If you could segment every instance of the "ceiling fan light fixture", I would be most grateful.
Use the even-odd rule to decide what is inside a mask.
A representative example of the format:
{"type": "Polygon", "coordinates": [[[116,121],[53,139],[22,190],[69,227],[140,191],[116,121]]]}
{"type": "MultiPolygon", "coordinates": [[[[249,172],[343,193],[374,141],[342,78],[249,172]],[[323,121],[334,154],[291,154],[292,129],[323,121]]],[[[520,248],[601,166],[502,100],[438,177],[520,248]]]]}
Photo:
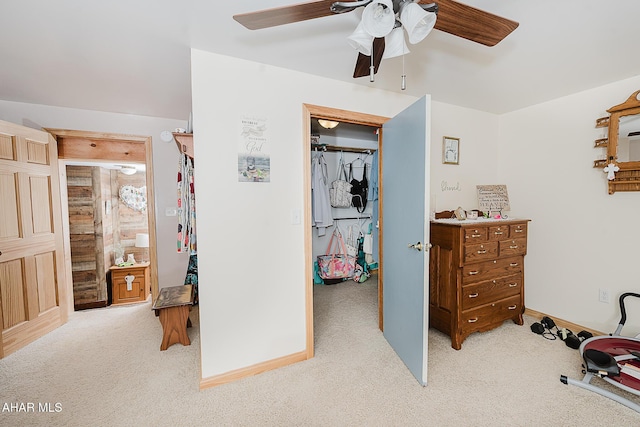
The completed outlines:
{"type": "Polygon", "coordinates": [[[421,41],[431,32],[435,25],[437,16],[435,12],[429,12],[425,10],[416,3],[410,3],[404,5],[400,14],[400,20],[409,35],[409,41],[411,44],[415,44],[421,41]]]}
{"type": "Polygon", "coordinates": [[[400,56],[406,54],[410,53],[407,45],[405,41],[405,36],[402,27],[398,27],[393,29],[391,33],[385,37],[385,49],[382,58],[383,60],[400,56]]]}
{"type": "Polygon", "coordinates": [[[332,121],[324,119],[318,119],[318,121],[319,125],[326,129],[332,129],[338,126],[339,124],[340,123],[336,121],[332,121]]]}
{"type": "MultiPolygon", "coordinates": [[[[374,37],[383,37],[390,33],[395,24],[395,13],[393,8],[393,4],[391,0],[374,0],[366,6],[363,12],[361,21],[365,31],[374,37]]],[[[416,6],[421,9],[417,4],[416,6]]]]}
{"type": "Polygon", "coordinates": [[[364,27],[362,22],[360,22],[353,33],[347,38],[349,45],[364,55],[369,56],[371,55],[371,50],[374,38],[374,37],[365,31],[364,27]]]}

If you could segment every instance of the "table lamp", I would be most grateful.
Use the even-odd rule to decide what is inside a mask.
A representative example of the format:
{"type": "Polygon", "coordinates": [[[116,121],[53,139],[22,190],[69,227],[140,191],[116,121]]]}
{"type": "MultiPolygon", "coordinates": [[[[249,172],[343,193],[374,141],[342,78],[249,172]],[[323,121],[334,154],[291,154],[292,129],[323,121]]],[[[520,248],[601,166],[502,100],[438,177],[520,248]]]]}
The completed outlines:
{"type": "MultiPolygon", "coordinates": [[[[135,247],[138,248],[148,248],[149,246],[149,235],[146,233],[138,233],[136,234],[135,247]]],[[[142,262],[146,262],[143,257],[142,262]]]]}

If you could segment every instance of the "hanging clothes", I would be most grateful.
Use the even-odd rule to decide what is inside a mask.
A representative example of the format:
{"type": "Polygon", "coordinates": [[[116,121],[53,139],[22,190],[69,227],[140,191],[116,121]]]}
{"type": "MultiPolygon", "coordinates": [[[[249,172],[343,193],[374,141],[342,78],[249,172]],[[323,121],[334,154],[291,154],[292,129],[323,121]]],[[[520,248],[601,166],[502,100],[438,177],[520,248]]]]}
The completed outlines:
{"type": "Polygon", "coordinates": [[[322,153],[316,154],[312,161],[312,206],[313,226],[317,227],[318,231],[318,236],[324,236],[326,233],[326,227],[333,226],[333,220],[330,202],[328,177],[327,174],[327,166],[324,157],[322,153]]]}
{"type": "Polygon", "coordinates": [[[196,224],[195,201],[194,179],[193,175],[194,167],[192,158],[182,152],[179,162],[177,179],[178,203],[177,211],[178,219],[177,252],[194,254],[197,252],[196,239],[196,224]]]}
{"type": "Polygon", "coordinates": [[[178,194],[177,205],[178,224],[177,247],[177,253],[189,253],[190,257],[184,283],[185,285],[192,284],[194,291],[194,304],[198,304],[198,281],[197,262],[195,200],[194,177],[194,166],[193,159],[182,152],[179,159],[177,179],[177,190],[178,194]]]}
{"type": "MultiPolygon", "coordinates": [[[[371,212],[371,224],[378,229],[378,218],[379,214],[377,201],[379,197],[379,193],[378,162],[378,153],[377,151],[372,155],[371,164],[371,173],[369,176],[369,192],[368,197],[372,202],[375,201],[375,203],[371,203],[372,207],[371,212]]],[[[371,229],[371,260],[375,263],[378,259],[378,233],[372,233],[371,229]]]]}
{"type": "Polygon", "coordinates": [[[379,196],[379,190],[378,185],[379,187],[378,178],[378,152],[373,152],[372,157],[371,170],[369,178],[368,197],[368,201],[373,201],[378,200],[379,196]]]}

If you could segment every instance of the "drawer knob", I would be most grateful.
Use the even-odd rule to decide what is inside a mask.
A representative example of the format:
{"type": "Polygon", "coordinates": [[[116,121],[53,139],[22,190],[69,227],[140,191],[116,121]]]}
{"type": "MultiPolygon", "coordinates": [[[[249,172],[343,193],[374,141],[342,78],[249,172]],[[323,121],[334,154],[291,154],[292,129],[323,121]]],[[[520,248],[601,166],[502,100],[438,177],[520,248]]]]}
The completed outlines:
{"type": "Polygon", "coordinates": [[[497,231],[493,234],[497,235],[501,235],[504,233],[501,231],[497,231]]]}
{"type": "Polygon", "coordinates": [[[478,297],[479,294],[477,293],[472,293],[474,294],[469,294],[468,298],[469,297],[470,298],[474,298],[478,297]]]}
{"type": "Polygon", "coordinates": [[[515,267],[519,265],[519,263],[510,263],[511,268],[512,267],[515,267]]]}
{"type": "Polygon", "coordinates": [[[477,253],[480,254],[486,254],[487,252],[487,250],[478,250],[477,253]]]}
{"type": "Polygon", "coordinates": [[[508,285],[509,287],[514,288],[512,287],[516,287],[518,286],[517,283],[512,283],[508,285]]]}
{"type": "Polygon", "coordinates": [[[468,319],[468,323],[474,323],[478,321],[478,320],[477,316],[476,318],[468,319]]]}
{"type": "Polygon", "coordinates": [[[517,305],[511,305],[513,306],[509,306],[508,309],[509,310],[515,310],[517,307],[517,305]]]}
{"type": "Polygon", "coordinates": [[[477,238],[482,236],[479,234],[472,234],[471,237],[473,238],[477,238]]]}
{"type": "Polygon", "coordinates": [[[470,270],[469,275],[475,275],[479,273],[479,271],[471,271],[470,270]]]}
{"type": "Polygon", "coordinates": [[[525,230],[521,229],[516,229],[515,232],[517,233],[521,233],[525,230]]]}
{"type": "Polygon", "coordinates": [[[517,249],[518,247],[518,245],[510,245],[510,247],[508,248],[513,249],[517,249]]]}

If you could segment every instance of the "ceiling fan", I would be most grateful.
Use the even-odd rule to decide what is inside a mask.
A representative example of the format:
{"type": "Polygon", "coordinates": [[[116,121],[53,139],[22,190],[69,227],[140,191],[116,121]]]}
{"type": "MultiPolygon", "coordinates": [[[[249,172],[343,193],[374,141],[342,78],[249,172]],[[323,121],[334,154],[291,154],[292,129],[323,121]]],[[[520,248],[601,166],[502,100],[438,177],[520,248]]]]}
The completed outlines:
{"type": "Polygon", "coordinates": [[[383,58],[408,54],[404,38],[403,26],[407,32],[414,31],[408,35],[411,43],[416,43],[423,39],[433,28],[488,46],[496,45],[519,26],[516,22],[452,0],[368,0],[350,1],[318,0],[287,6],[234,15],[233,18],[248,29],[256,30],[348,12],[364,6],[362,21],[354,33],[348,38],[350,44],[358,50],[359,54],[357,59],[353,77],[370,76],[371,82],[383,58]],[[400,39],[390,35],[399,35],[400,39]],[[390,47],[394,52],[390,54],[390,47]]]}

